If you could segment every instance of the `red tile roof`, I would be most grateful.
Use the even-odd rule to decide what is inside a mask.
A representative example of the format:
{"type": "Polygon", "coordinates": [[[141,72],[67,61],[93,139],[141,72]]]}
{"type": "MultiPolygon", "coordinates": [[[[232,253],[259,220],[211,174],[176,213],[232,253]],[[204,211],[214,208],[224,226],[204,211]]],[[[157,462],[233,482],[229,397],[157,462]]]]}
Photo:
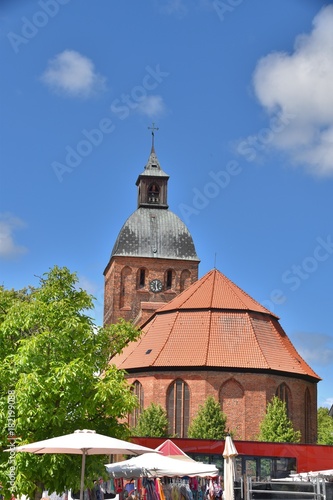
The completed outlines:
{"type": "Polygon", "coordinates": [[[121,354],[111,360],[118,368],[129,370],[144,368],[199,368],[269,370],[301,375],[320,380],[318,376],[300,356],[281,327],[277,317],[253,299],[220,272],[214,269],[192,285],[177,297],[159,309],[143,327],[143,334],[137,342],[130,343],[121,354]]]}
{"type": "Polygon", "coordinates": [[[165,311],[201,308],[201,309],[208,308],[244,310],[256,311],[266,313],[273,314],[252,298],[224,275],[214,268],[173,300],[164,306],[160,311],[165,311]]]}

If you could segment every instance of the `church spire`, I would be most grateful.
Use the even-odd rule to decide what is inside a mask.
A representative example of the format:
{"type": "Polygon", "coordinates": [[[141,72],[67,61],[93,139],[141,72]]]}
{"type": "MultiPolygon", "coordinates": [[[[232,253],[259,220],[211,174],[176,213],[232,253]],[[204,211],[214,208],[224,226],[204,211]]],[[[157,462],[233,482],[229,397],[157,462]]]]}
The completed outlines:
{"type": "Polygon", "coordinates": [[[138,187],[138,207],[153,208],[161,208],[168,209],[167,198],[167,186],[169,177],[162,169],[160,165],[155,151],[154,142],[154,132],[159,129],[153,121],[152,126],[147,128],[152,131],[152,142],[151,151],[147,163],[144,168],[144,170],[139,176],[136,183],[138,187]]]}
{"type": "Polygon", "coordinates": [[[152,127],[148,127],[149,130],[152,130],[152,142],[151,153],[155,153],[154,142],[154,132],[155,130],[159,130],[159,128],[157,127],[155,127],[155,123],[153,121],[152,123],[152,127]]]}
{"type": "Polygon", "coordinates": [[[160,165],[156,154],[154,140],[155,135],[155,131],[159,130],[159,127],[156,127],[154,122],[152,122],[152,126],[147,128],[152,131],[151,132],[152,138],[152,142],[150,154],[148,160],[148,161],[145,166],[145,170],[143,174],[141,175],[147,175],[163,177],[164,176],[168,177],[166,173],[164,172],[163,171],[160,165]]]}

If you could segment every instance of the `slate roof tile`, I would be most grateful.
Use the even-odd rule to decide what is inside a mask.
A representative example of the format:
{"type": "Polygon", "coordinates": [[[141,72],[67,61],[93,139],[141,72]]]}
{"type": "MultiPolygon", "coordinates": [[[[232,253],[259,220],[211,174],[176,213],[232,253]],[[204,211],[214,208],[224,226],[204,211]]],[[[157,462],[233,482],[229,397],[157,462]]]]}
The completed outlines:
{"type": "Polygon", "coordinates": [[[140,207],[127,219],[119,233],[110,257],[122,256],[149,257],[199,261],[191,234],[186,226],[179,217],[169,210],[159,208],[144,208],[140,207]]]}

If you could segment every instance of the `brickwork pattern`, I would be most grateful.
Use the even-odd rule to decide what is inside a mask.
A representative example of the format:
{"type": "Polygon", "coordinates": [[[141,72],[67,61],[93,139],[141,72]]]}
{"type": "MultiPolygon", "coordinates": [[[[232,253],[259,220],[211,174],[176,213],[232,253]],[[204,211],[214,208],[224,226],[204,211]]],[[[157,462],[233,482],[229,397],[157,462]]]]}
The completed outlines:
{"type": "Polygon", "coordinates": [[[168,302],[174,298],[184,289],[198,280],[198,261],[158,259],[154,259],[141,257],[122,257],[118,256],[112,258],[105,272],[104,303],[104,324],[109,324],[116,323],[121,317],[128,321],[133,320],[136,324],[140,325],[150,317],[153,311],[148,309],[143,311],[141,304],[149,302],[163,304],[168,302]],[[163,285],[163,290],[159,293],[153,293],[149,288],[149,283],[154,279],[159,279],[163,285]],[[138,280],[138,274],[140,269],[146,269],[145,286],[140,288],[138,280]],[[172,270],[173,279],[171,289],[165,289],[166,275],[168,270],[172,270]],[[125,271],[126,277],[126,281],[124,286],[122,279],[125,271]],[[183,276],[189,276],[184,282],[183,276]]]}
{"type": "Polygon", "coordinates": [[[227,415],[227,426],[234,434],[236,440],[256,440],[259,432],[259,427],[265,415],[267,403],[270,402],[280,384],[285,383],[289,389],[291,397],[290,406],[290,415],[294,428],[301,431],[303,443],[305,434],[305,393],[307,388],[310,394],[311,400],[309,411],[310,415],[311,427],[308,431],[309,443],[316,443],[317,415],[317,388],[316,383],[292,377],[262,373],[249,373],[220,371],[183,371],[134,373],[128,374],[127,379],[130,384],[138,380],[142,385],[144,396],[144,409],[152,403],[159,404],[166,410],[168,386],[178,378],[187,383],[190,391],[190,422],[196,415],[200,405],[204,404],[209,394],[220,402],[222,411],[227,415]]]}

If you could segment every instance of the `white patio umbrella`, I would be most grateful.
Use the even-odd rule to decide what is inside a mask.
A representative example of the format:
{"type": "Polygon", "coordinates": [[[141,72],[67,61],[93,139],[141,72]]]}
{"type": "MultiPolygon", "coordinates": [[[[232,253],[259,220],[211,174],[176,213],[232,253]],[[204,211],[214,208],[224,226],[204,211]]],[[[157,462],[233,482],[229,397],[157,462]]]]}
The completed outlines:
{"type": "Polygon", "coordinates": [[[238,453],[231,437],[228,433],[225,440],[225,445],[223,453],[224,461],[224,500],[234,500],[234,491],[235,469],[235,458],[238,454],[238,453]]]}
{"type": "MultiPolygon", "coordinates": [[[[98,434],[93,430],[84,430],[77,430],[71,434],[56,437],[41,441],[19,446],[14,448],[15,452],[28,452],[36,454],[77,454],[82,455],[81,477],[80,496],[80,500],[83,500],[85,465],[85,460],[87,455],[96,455],[119,454],[138,455],[155,450],[132,443],[104,435],[98,434]]],[[[5,451],[13,451],[12,449],[5,451]]]]}

